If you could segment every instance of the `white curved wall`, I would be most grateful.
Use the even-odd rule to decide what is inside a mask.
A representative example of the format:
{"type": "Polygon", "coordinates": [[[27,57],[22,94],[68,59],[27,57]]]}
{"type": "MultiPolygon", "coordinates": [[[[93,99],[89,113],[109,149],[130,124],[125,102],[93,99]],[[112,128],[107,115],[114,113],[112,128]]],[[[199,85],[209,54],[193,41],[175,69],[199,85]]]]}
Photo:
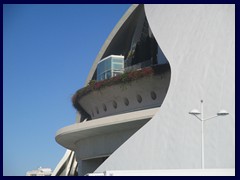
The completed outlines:
{"type": "Polygon", "coordinates": [[[204,99],[204,116],[208,117],[213,115],[221,109],[226,109],[230,114],[224,117],[219,117],[205,122],[205,168],[235,168],[235,5],[145,5],[145,10],[148,21],[152,31],[158,43],[169,62],[171,66],[171,81],[167,95],[161,107],[154,117],[144,126],[130,138],[105,161],[95,172],[102,172],[106,170],[160,169],[197,168],[201,168],[201,123],[194,116],[187,114],[191,109],[196,108],[200,109],[200,100],[204,99]]]}

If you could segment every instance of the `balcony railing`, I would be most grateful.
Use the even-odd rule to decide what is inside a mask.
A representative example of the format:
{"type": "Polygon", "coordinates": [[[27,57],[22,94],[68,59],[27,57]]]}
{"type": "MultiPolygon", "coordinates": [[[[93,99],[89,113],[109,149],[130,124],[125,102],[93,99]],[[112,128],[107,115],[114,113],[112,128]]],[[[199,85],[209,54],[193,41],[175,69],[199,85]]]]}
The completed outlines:
{"type": "Polygon", "coordinates": [[[143,62],[130,66],[125,68],[124,71],[127,72],[133,71],[144,68],[145,67],[151,66],[152,65],[152,61],[150,60],[148,60],[143,62]]]}

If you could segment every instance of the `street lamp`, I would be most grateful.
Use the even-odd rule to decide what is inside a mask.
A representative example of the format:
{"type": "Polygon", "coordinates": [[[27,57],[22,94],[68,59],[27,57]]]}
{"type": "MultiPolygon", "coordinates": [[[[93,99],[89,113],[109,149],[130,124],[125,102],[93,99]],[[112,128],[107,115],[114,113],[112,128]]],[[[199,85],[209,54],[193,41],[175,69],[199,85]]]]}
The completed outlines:
{"type": "Polygon", "coordinates": [[[198,118],[201,122],[201,128],[202,134],[201,138],[202,144],[202,152],[201,150],[202,154],[201,152],[202,159],[201,166],[202,164],[202,169],[204,169],[204,127],[203,129],[204,125],[204,122],[207,120],[209,120],[218,116],[224,116],[230,114],[225,110],[221,110],[215,115],[205,119],[203,117],[203,100],[201,100],[201,112],[198,111],[200,110],[194,109],[188,113],[192,115],[193,115],[198,118]],[[201,114],[201,117],[198,117],[199,114],[201,114]]]}

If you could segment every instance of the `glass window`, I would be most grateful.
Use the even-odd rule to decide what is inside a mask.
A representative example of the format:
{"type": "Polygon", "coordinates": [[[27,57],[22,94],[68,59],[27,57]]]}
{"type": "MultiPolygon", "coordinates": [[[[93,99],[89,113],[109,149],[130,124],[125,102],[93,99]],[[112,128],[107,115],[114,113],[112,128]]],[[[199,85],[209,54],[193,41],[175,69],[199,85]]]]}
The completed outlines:
{"type": "Polygon", "coordinates": [[[100,77],[100,80],[104,80],[105,74],[103,72],[100,77]]]}
{"type": "Polygon", "coordinates": [[[104,71],[111,69],[111,59],[109,59],[105,61],[104,71]]]}
{"type": "Polygon", "coordinates": [[[106,74],[107,79],[111,78],[111,71],[107,71],[106,74]]]}
{"type": "Polygon", "coordinates": [[[121,63],[123,63],[123,59],[113,58],[112,57],[112,62],[121,63]]]}
{"type": "Polygon", "coordinates": [[[98,64],[97,70],[97,74],[100,75],[103,71],[103,64],[104,66],[103,62],[102,62],[98,64]]]}
{"type": "Polygon", "coordinates": [[[119,64],[115,63],[113,65],[113,69],[116,70],[122,70],[123,68],[123,64],[119,64]]]}

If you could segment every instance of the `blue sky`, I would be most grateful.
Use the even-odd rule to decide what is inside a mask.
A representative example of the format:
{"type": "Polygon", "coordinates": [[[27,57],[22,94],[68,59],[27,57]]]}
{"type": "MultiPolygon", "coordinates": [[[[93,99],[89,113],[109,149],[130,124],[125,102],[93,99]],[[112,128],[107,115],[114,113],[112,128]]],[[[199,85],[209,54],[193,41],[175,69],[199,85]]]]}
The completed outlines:
{"type": "Polygon", "coordinates": [[[66,149],[55,142],[55,134],[57,130],[65,126],[75,123],[76,112],[71,103],[71,97],[77,89],[83,87],[89,71],[96,56],[107,37],[118,21],[131,5],[82,5],[26,5],[4,5],[3,8],[3,175],[25,175],[26,171],[36,169],[40,166],[54,169],[57,164],[64,154],[66,149]]]}

